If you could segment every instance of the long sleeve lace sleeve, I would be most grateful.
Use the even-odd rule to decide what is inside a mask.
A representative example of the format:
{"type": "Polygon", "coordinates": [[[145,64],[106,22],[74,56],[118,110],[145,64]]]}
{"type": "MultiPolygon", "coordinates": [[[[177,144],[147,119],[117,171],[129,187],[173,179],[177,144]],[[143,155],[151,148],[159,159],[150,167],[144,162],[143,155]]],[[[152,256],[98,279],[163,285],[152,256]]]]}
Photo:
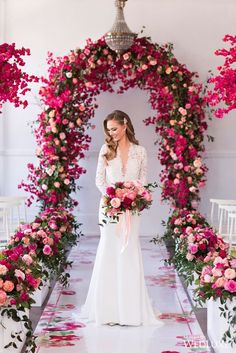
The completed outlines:
{"type": "Polygon", "coordinates": [[[140,170],[139,175],[139,179],[144,186],[147,182],[147,153],[145,148],[143,147],[142,146],[141,154],[140,158],[141,158],[140,170]]]}
{"type": "Polygon", "coordinates": [[[101,149],[99,154],[97,168],[96,173],[95,184],[102,194],[105,194],[106,188],[108,185],[106,179],[106,162],[104,156],[104,155],[106,152],[106,145],[103,145],[101,149]]]}

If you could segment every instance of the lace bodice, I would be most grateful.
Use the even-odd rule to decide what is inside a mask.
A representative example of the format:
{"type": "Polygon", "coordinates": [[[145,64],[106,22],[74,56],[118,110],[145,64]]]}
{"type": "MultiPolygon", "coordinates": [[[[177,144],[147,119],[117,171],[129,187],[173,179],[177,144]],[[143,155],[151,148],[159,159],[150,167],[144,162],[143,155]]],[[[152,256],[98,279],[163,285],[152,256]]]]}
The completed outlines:
{"type": "Polygon", "coordinates": [[[107,186],[113,184],[118,181],[122,181],[139,180],[144,184],[146,184],[147,172],[147,156],[145,148],[139,145],[132,144],[131,142],[128,153],[128,158],[126,164],[122,169],[122,162],[119,147],[117,150],[117,156],[113,159],[107,162],[104,156],[106,152],[106,144],[103,145],[100,151],[99,155],[97,168],[96,175],[96,185],[100,191],[104,194],[107,186]]]}

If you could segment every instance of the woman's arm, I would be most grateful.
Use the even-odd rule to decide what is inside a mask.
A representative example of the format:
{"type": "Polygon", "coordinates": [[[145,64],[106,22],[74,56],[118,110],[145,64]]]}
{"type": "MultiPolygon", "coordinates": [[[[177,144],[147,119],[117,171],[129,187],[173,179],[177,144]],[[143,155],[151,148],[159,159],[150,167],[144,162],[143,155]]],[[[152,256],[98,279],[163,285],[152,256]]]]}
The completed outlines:
{"type": "Polygon", "coordinates": [[[108,186],[106,179],[106,167],[107,163],[105,158],[104,155],[106,152],[106,145],[103,145],[100,151],[98,159],[96,174],[95,183],[97,187],[103,195],[104,194],[105,194],[107,186],[108,186]]]}

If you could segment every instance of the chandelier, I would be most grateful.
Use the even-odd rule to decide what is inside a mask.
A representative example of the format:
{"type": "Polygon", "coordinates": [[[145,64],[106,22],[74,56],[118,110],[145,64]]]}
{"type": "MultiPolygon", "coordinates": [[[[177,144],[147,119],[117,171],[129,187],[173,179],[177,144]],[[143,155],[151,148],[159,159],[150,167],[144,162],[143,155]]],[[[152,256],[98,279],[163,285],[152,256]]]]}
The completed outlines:
{"type": "Polygon", "coordinates": [[[131,47],[136,36],[136,34],[132,32],[131,31],[127,25],[125,21],[123,9],[125,6],[125,2],[128,0],[116,0],[115,3],[117,10],[115,21],[110,31],[105,34],[105,40],[107,45],[118,54],[121,54],[131,47]]]}

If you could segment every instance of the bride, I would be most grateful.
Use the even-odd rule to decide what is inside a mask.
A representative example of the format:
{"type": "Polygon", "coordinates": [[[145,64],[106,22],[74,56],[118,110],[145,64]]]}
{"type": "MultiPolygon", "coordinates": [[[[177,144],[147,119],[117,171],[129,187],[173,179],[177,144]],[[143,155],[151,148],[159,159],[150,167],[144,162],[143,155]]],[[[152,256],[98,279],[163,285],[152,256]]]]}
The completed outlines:
{"type": "MultiPolygon", "coordinates": [[[[124,248],[124,237],[121,225],[109,223],[100,227],[101,234],[90,284],[86,301],[82,309],[82,316],[87,318],[98,325],[107,324],[112,325],[114,324],[138,326],[143,325],[156,325],[161,326],[163,323],[156,318],[148,296],[147,289],[145,284],[141,251],[139,239],[139,227],[140,219],[138,215],[132,215],[129,235],[129,239],[124,248]]],[[[118,181],[123,181],[138,180],[145,184],[147,171],[147,161],[146,150],[136,141],[133,125],[128,115],[122,111],[116,110],[107,116],[104,122],[104,129],[106,136],[106,142],[102,147],[99,155],[96,176],[96,185],[103,195],[105,194],[107,186],[111,185],[118,181]]],[[[99,217],[99,224],[104,218],[102,207],[102,202],[100,202],[99,217]]]]}

